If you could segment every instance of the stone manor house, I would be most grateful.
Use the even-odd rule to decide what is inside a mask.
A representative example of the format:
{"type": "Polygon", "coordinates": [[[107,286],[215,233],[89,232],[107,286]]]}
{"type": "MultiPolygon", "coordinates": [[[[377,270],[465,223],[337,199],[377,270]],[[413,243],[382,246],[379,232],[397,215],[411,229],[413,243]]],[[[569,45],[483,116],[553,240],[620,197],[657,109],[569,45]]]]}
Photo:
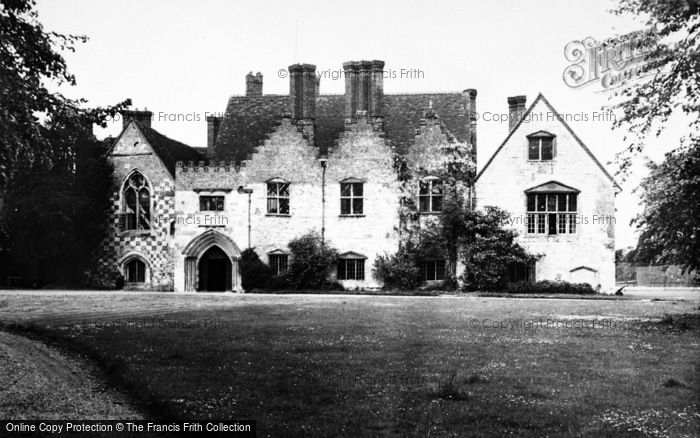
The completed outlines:
{"type": "MultiPolygon", "coordinates": [[[[435,170],[447,146],[457,143],[467,145],[473,161],[477,160],[476,89],[449,93],[387,94],[383,92],[384,61],[344,62],[345,94],[321,94],[314,65],[300,64],[289,66],[289,95],[263,94],[263,75],[247,74],[245,95],[230,97],[221,117],[207,117],[208,148],[194,148],[171,139],[151,128],[151,111],[123,112],[123,129],[111,149],[115,178],[111,224],[97,263],[104,269],[121,271],[128,288],[183,291],[242,291],[238,262],[242,250],[251,246],[276,274],[283,273],[291,262],[287,242],[313,229],[341,252],[334,277],[347,288],[374,288],[382,286],[371,274],[376,256],[397,251],[400,240],[400,210],[406,197],[413,200],[417,227],[440,216],[444,192],[443,181],[435,170]],[[401,184],[399,172],[407,173],[410,184],[401,184]]],[[[510,212],[521,243],[540,257],[535,265],[510,270],[511,280],[561,280],[587,283],[610,292],[614,285],[614,224],[594,218],[612,217],[618,185],[561,117],[532,117],[541,113],[557,113],[541,94],[527,108],[524,95],[508,98],[511,125],[507,137],[478,174],[468,178],[466,196],[475,208],[493,204],[510,212]]],[[[421,260],[421,269],[425,282],[443,281],[451,264],[442,259],[421,260]]]]}

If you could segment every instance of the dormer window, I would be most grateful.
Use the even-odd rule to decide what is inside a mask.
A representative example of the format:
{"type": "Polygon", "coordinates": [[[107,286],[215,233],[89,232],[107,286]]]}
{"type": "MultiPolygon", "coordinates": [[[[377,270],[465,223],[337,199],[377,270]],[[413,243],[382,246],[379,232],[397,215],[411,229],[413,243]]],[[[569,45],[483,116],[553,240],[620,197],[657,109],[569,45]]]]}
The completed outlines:
{"type": "Polygon", "coordinates": [[[555,135],[545,131],[540,131],[535,133],[534,133],[527,136],[529,146],[528,147],[528,159],[531,161],[549,161],[553,159],[555,154],[555,135]]]}

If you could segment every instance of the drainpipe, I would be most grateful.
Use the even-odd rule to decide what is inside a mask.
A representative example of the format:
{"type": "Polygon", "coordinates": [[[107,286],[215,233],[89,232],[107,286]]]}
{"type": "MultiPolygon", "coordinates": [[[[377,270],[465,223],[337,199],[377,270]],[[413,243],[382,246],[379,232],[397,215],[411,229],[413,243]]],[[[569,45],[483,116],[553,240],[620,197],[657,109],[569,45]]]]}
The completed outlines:
{"type": "Polygon", "coordinates": [[[253,190],[249,188],[245,188],[244,186],[239,186],[238,191],[239,194],[248,194],[248,248],[251,248],[251,197],[253,190]]]}
{"type": "Polygon", "coordinates": [[[319,159],[321,165],[322,171],[322,220],[321,235],[322,243],[325,243],[325,185],[327,162],[327,158],[323,157],[319,159]]]}

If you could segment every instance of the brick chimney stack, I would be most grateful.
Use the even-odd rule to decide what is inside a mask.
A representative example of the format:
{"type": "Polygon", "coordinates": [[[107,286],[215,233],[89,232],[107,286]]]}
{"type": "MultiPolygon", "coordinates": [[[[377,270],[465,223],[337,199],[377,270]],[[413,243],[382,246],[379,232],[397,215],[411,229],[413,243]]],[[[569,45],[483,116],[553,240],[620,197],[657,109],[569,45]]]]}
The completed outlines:
{"type": "Polygon", "coordinates": [[[383,81],[384,61],[374,60],[372,61],[350,61],[343,64],[345,83],[345,117],[350,118],[354,117],[358,111],[365,111],[368,116],[373,117],[382,117],[383,81]]]}
{"type": "Polygon", "coordinates": [[[369,77],[369,99],[370,97],[369,106],[369,110],[368,114],[373,117],[382,117],[383,85],[384,61],[375,60],[371,62],[369,77]]]}
{"type": "Polygon", "coordinates": [[[246,96],[262,96],[263,92],[263,75],[259,72],[254,76],[251,70],[246,76],[246,96]]]}
{"type": "Polygon", "coordinates": [[[344,62],[343,65],[345,84],[345,118],[351,118],[355,116],[357,109],[358,75],[358,63],[354,61],[344,62]]]}
{"type": "Polygon", "coordinates": [[[151,128],[151,122],[153,114],[152,112],[145,109],[141,111],[137,109],[133,110],[124,110],[120,112],[123,122],[122,130],[126,127],[129,121],[133,119],[140,124],[151,128]]]}
{"type": "Polygon", "coordinates": [[[288,67],[290,79],[290,93],[291,115],[293,120],[311,120],[315,119],[316,84],[316,66],[309,64],[295,64],[288,67]]]}
{"type": "Polygon", "coordinates": [[[207,128],[207,156],[214,156],[214,148],[216,140],[218,136],[220,125],[223,117],[211,116],[206,116],[207,128]]]}
{"type": "Polygon", "coordinates": [[[526,96],[522,95],[515,96],[509,97],[508,96],[507,100],[509,108],[509,132],[513,130],[513,129],[524,115],[526,110],[525,108],[526,104],[526,96]]]}
{"type": "Polygon", "coordinates": [[[477,123],[478,115],[476,111],[476,105],[477,89],[466,89],[463,93],[467,100],[469,122],[470,142],[472,146],[472,159],[476,164],[477,152],[477,123]]]}

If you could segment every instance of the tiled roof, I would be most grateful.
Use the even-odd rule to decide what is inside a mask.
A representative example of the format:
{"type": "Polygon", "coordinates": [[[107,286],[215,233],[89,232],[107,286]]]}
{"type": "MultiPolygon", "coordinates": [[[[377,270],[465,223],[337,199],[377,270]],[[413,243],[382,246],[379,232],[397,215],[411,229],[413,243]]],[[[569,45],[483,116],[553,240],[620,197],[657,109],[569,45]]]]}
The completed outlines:
{"type": "MultiPolygon", "coordinates": [[[[443,124],[456,139],[465,142],[469,140],[468,100],[461,92],[448,93],[400,94],[384,94],[383,102],[384,128],[386,135],[399,154],[406,153],[411,144],[425,112],[432,102],[432,109],[440,118],[443,124]]],[[[242,161],[260,145],[280,122],[280,118],[289,111],[289,95],[264,95],[262,96],[233,96],[229,100],[215,144],[216,159],[242,161]]],[[[344,95],[318,95],[316,102],[315,143],[322,153],[337,140],[344,127],[344,95]]]]}
{"type": "Polygon", "coordinates": [[[278,119],[288,110],[288,96],[278,95],[266,95],[264,96],[234,96],[230,98],[220,127],[215,145],[215,151],[216,159],[242,161],[262,142],[278,123],[278,119]]]}
{"type": "Polygon", "coordinates": [[[432,101],[432,109],[439,117],[442,123],[457,141],[468,142],[469,136],[468,100],[460,92],[450,93],[402,94],[385,95],[383,103],[385,114],[384,128],[388,137],[399,153],[405,154],[412,143],[416,129],[420,128],[420,122],[432,101]]]}
{"type": "Polygon", "coordinates": [[[161,134],[152,128],[141,123],[134,121],[148,142],[173,176],[175,175],[175,169],[177,161],[197,161],[204,160],[204,157],[198,152],[194,148],[177,141],[169,138],[161,134]]]}

